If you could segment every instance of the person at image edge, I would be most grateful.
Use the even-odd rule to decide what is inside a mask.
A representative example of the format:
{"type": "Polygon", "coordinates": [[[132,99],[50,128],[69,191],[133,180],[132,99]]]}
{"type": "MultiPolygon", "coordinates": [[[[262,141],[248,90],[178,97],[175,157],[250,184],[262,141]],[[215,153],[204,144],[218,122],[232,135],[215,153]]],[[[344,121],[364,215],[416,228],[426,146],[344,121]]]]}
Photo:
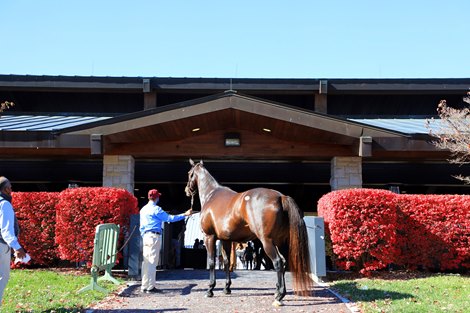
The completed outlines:
{"type": "Polygon", "coordinates": [[[17,259],[22,259],[26,257],[26,252],[21,246],[18,240],[19,228],[15,213],[11,203],[12,199],[12,186],[9,180],[5,177],[1,175],[0,180],[0,225],[1,229],[0,236],[0,307],[1,305],[4,291],[9,279],[10,275],[11,249],[14,249],[14,254],[17,259]]]}

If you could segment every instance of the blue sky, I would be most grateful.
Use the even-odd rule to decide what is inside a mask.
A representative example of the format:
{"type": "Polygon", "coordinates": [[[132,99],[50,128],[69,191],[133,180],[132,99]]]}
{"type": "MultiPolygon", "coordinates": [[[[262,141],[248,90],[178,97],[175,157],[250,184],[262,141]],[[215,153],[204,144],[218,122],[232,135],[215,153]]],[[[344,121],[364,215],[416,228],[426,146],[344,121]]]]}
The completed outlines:
{"type": "Polygon", "coordinates": [[[305,1],[245,1],[121,0],[55,0],[0,0],[0,74],[105,76],[211,77],[232,78],[446,78],[470,77],[470,0],[446,1],[422,0],[364,1],[315,0],[305,1]]]}

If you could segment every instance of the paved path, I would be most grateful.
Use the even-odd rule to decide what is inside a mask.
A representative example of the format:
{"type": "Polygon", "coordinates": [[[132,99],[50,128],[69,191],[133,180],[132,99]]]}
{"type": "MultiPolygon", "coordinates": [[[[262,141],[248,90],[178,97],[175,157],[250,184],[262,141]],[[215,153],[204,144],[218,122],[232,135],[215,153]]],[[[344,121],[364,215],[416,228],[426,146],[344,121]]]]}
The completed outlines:
{"type": "Polygon", "coordinates": [[[205,270],[168,270],[157,272],[157,286],[164,292],[157,294],[141,294],[139,284],[130,284],[116,295],[112,295],[90,309],[86,313],[128,313],[132,312],[143,313],[166,312],[196,312],[213,313],[230,312],[234,313],[251,312],[321,312],[350,313],[348,307],[325,287],[315,286],[314,297],[300,297],[293,294],[292,289],[291,274],[286,272],[287,293],[282,307],[276,307],[272,306],[275,291],[276,275],[275,271],[258,271],[238,270],[232,273],[232,295],[225,295],[222,290],[225,282],[225,274],[221,271],[217,271],[217,285],[215,289],[213,298],[204,297],[208,283],[209,273],[205,270]]]}

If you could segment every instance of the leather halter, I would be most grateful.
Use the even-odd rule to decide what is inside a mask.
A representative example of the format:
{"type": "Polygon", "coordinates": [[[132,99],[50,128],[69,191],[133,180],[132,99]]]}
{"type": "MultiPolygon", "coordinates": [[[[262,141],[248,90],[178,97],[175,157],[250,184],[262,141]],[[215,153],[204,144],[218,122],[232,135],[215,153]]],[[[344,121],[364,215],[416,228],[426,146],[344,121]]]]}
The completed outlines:
{"type": "MultiPolygon", "coordinates": [[[[185,191],[187,195],[191,196],[191,204],[190,208],[191,210],[193,209],[194,199],[195,194],[196,196],[197,190],[198,189],[192,190],[191,189],[191,175],[188,180],[187,186],[185,187],[185,191]]],[[[198,164],[194,165],[188,173],[188,174],[192,174],[190,173],[194,172],[195,168],[197,165],[198,164]]]]}

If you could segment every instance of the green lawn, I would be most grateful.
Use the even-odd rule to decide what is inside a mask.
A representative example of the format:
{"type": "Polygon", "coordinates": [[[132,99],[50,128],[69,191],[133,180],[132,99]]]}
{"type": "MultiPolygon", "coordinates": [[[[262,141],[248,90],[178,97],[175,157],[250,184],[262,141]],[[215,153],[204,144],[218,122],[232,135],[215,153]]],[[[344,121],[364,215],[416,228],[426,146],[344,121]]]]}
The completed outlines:
{"type": "MultiPolygon", "coordinates": [[[[382,276],[378,278],[368,278],[335,280],[331,283],[332,287],[343,296],[358,304],[364,313],[375,312],[470,312],[470,277],[457,275],[432,275],[425,277],[407,273],[406,275],[399,275],[394,274],[382,276]]],[[[89,284],[91,275],[78,271],[60,272],[49,270],[12,270],[11,278],[5,291],[1,312],[78,312],[105,298],[105,294],[95,291],[89,291],[77,294],[79,289],[89,284]]],[[[116,290],[119,286],[100,281],[100,285],[111,291],[116,290]]]]}
{"type": "MultiPolygon", "coordinates": [[[[92,303],[96,303],[103,299],[106,295],[97,291],[88,291],[78,294],[77,291],[89,284],[92,275],[77,271],[66,273],[47,270],[12,270],[10,279],[4,294],[1,312],[80,312],[80,309],[88,308],[92,303]]],[[[116,290],[119,286],[105,282],[99,282],[100,286],[104,287],[108,290],[116,290]]]]}
{"type": "Polygon", "coordinates": [[[336,290],[341,295],[358,304],[364,313],[373,312],[455,312],[470,312],[470,276],[436,274],[428,277],[401,277],[397,279],[390,276],[386,278],[364,278],[352,280],[341,280],[332,282],[332,289],[336,290]]]}

